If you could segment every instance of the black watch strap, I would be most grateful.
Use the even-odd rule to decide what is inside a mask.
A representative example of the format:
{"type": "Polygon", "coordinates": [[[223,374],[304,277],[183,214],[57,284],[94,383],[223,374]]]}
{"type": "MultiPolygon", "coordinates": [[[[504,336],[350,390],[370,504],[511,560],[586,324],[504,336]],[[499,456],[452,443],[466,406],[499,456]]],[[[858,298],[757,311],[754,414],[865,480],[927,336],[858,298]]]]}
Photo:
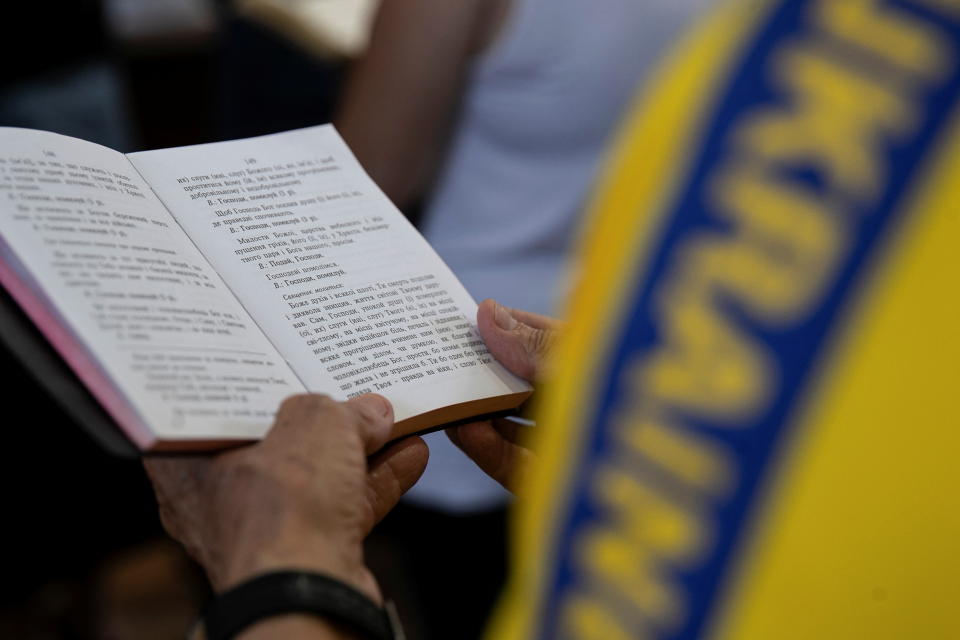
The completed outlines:
{"type": "Polygon", "coordinates": [[[290,570],[267,573],[254,578],[222,594],[210,603],[204,616],[206,640],[230,640],[243,630],[262,619],[277,615],[292,613],[303,613],[317,615],[342,625],[364,638],[372,640],[393,640],[394,636],[390,619],[385,611],[362,593],[342,582],[324,575],[310,572],[290,570]]]}

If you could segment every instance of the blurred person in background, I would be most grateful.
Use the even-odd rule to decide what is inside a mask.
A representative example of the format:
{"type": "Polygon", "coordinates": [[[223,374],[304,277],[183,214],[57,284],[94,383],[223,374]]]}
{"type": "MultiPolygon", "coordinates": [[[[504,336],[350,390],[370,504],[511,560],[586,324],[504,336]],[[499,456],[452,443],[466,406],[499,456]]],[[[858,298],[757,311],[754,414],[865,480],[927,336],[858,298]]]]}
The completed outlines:
{"type": "MultiPolygon", "coordinates": [[[[477,300],[494,297],[506,305],[542,314],[552,313],[565,293],[569,254],[604,153],[624,111],[666,49],[711,0],[473,0],[452,3],[440,0],[391,0],[381,5],[366,54],[352,69],[334,122],[366,170],[403,212],[412,212],[422,203],[421,232],[477,300]]],[[[489,540],[471,559],[480,575],[502,569],[502,514],[508,498],[503,489],[480,471],[441,434],[426,436],[432,455],[426,472],[404,501],[426,510],[407,512],[409,538],[415,545],[430,530],[438,541],[461,532],[489,540]],[[436,513],[460,516],[443,520],[436,513]]],[[[433,581],[438,590],[463,568],[464,558],[433,543],[423,550],[444,570],[433,581]]],[[[453,604],[451,620],[463,615],[453,604]]]]}

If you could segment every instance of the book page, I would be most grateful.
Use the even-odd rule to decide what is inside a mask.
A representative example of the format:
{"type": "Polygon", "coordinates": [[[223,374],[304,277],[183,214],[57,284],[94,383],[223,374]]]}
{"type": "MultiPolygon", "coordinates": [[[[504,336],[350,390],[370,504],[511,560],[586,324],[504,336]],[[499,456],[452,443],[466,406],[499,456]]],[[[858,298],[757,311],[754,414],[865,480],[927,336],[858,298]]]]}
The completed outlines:
{"type": "Polygon", "coordinates": [[[393,402],[398,421],[452,404],[529,390],[528,386],[494,362],[475,330],[476,305],[440,258],[364,172],[332,126],[327,125],[245,140],[132,154],[128,156],[310,390],[343,399],[369,392],[380,392],[393,402]]]}
{"type": "Polygon", "coordinates": [[[142,448],[154,438],[179,440],[251,438],[264,434],[282,397],[304,390],[300,382],[168,212],[122,154],[87,142],[45,132],[0,128],[0,230],[4,284],[93,392],[142,448]],[[116,397],[116,390],[129,405],[127,412],[116,397]]]}

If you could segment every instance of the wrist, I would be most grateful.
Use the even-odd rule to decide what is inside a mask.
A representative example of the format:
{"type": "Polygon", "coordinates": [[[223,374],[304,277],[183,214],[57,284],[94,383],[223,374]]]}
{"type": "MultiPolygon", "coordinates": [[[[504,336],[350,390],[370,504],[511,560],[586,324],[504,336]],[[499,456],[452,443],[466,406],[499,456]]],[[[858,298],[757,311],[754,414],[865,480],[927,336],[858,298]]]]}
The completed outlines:
{"type": "Polygon", "coordinates": [[[207,640],[228,640],[282,637],[289,638],[363,638],[369,640],[384,640],[403,636],[395,615],[351,586],[329,575],[297,570],[283,570],[262,574],[220,594],[208,605],[203,618],[202,629],[207,640]]]}
{"type": "Polygon", "coordinates": [[[255,624],[237,636],[237,640],[273,640],[277,638],[283,638],[289,640],[309,639],[324,640],[354,640],[358,638],[356,634],[340,625],[318,617],[305,614],[288,614],[265,619],[255,624]]]}
{"type": "Polygon", "coordinates": [[[265,573],[281,570],[299,570],[319,573],[331,576],[356,589],[376,603],[381,605],[382,599],[376,582],[364,563],[361,544],[338,541],[315,537],[299,537],[265,546],[250,545],[242,547],[252,551],[238,550],[223,558],[217,567],[208,567],[208,574],[213,590],[220,594],[265,573]]]}

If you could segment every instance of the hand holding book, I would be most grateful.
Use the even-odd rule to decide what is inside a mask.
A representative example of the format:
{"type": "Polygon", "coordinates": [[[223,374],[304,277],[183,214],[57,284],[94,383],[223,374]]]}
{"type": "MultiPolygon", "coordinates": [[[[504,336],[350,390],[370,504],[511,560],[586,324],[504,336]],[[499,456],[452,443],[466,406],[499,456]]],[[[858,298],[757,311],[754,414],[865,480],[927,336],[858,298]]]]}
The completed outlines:
{"type": "MultiPolygon", "coordinates": [[[[491,354],[510,371],[531,383],[544,380],[549,351],[563,327],[561,322],[541,315],[505,307],[492,300],[485,300],[478,307],[477,323],[479,332],[491,354]]],[[[446,433],[452,442],[477,464],[486,473],[515,495],[523,484],[523,479],[536,463],[536,455],[525,446],[524,426],[508,418],[481,421],[447,429],[446,433]]]]}
{"type": "MultiPolygon", "coordinates": [[[[157,493],[164,525],[207,570],[215,590],[221,592],[260,575],[279,570],[309,570],[337,578],[379,602],[381,595],[372,574],[364,565],[361,543],[376,522],[386,514],[422,473],[428,456],[423,440],[412,436],[394,443],[365,462],[367,456],[384,446],[392,433],[393,410],[384,397],[366,394],[342,404],[314,394],[288,398],[278,413],[274,427],[260,443],[216,455],[152,458],[145,463],[157,493]],[[221,526],[225,520],[231,523],[229,530],[221,526]],[[266,511],[275,517],[263,518],[266,511]]],[[[478,327],[491,352],[516,372],[541,371],[545,353],[560,325],[548,318],[507,309],[488,299],[478,307],[478,327]]],[[[534,463],[533,455],[502,425],[479,422],[451,429],[450,437],[484,469],[507,486],[534,463]]],[[[260,631],[289,631],[305,624],[319,637],[340,637],[321,619],[302,615],[267,621],[260,631]]]]}
{"type": "Polygon", "coordinates": [[[393,444],[367,462],[367,457],[380,450],[389,440],[393,424],[393,409],[382,396],[369,395],[341,403],[316,394],[289,397],[279,409],[274,425],[262,442],[210,456],[168,456],[148,458],[144,463],[155,489],[164,526],[204,567],[215,591],[221,592],[259,573],[282,568],[309,569],[334,575],[378,601],[381,597],[374,579],[363,563],[362,541],[421,474],[427,462],[426,444],[416,436],[393,444]]]}

